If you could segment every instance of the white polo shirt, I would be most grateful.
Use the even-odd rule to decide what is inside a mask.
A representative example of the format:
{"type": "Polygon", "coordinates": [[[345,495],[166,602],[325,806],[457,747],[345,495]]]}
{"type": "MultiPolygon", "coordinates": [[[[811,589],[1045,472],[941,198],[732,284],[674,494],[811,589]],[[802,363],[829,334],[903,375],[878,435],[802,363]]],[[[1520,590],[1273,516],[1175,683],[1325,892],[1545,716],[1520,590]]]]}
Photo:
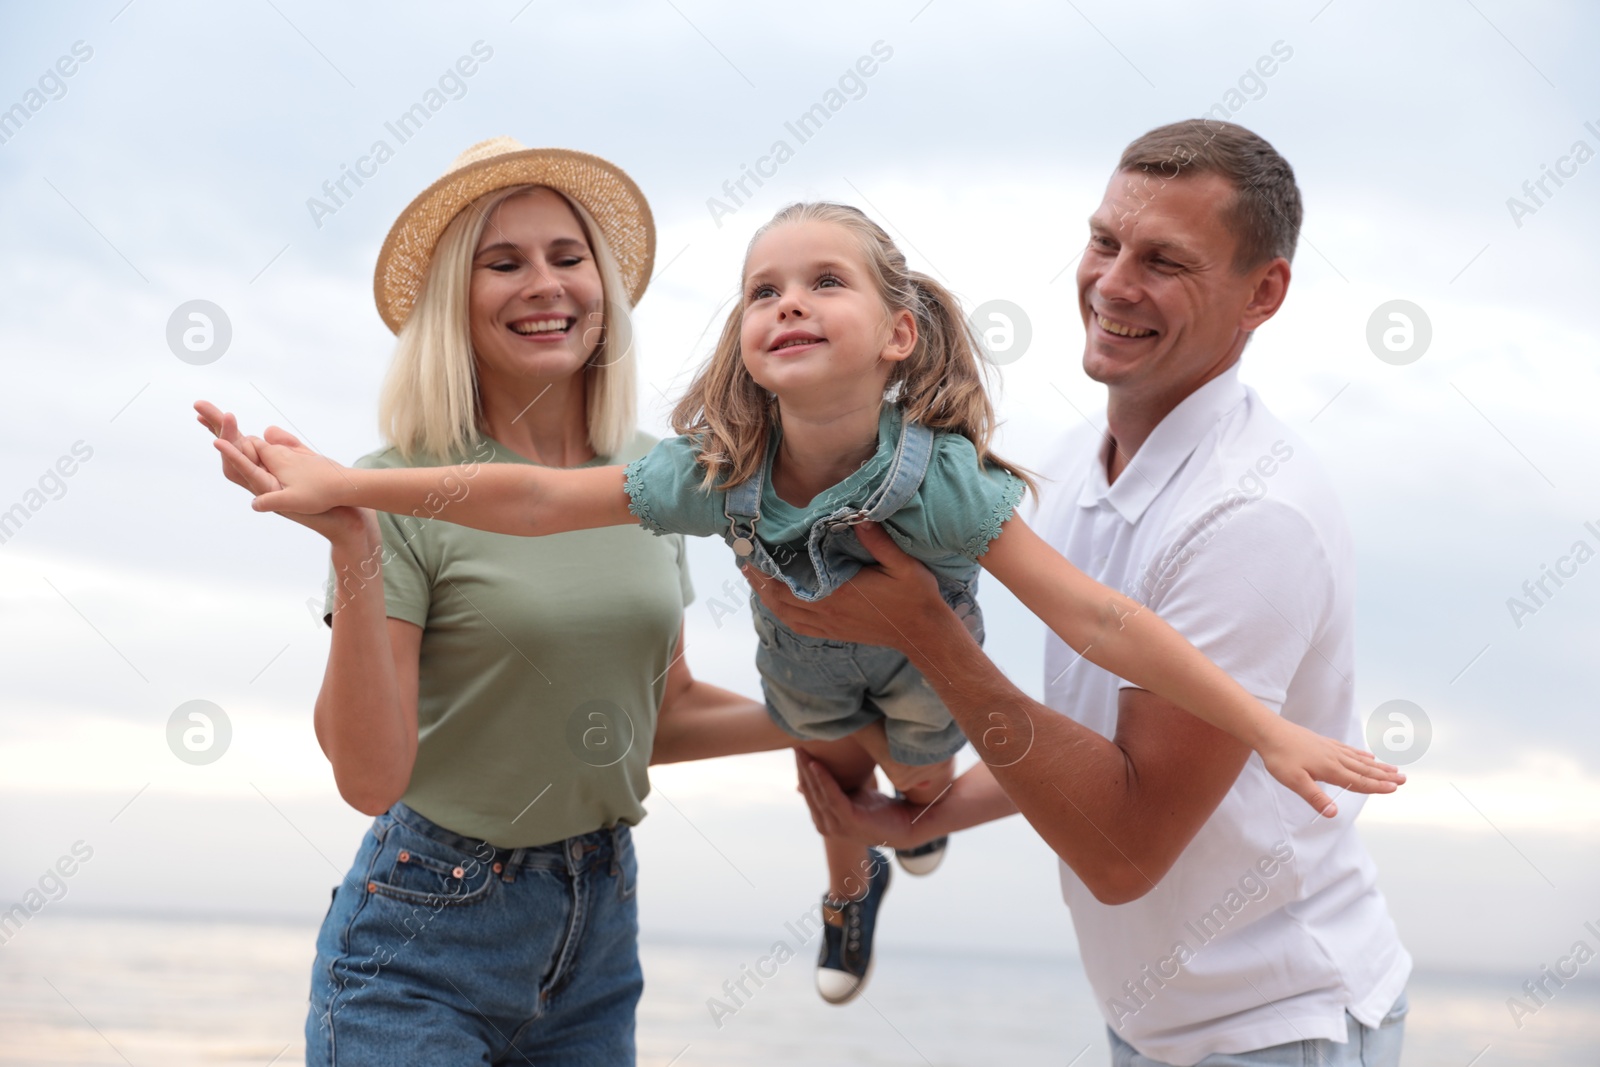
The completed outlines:
{"type": "MultiPolygon", "coordinates": [[[[1351,538],[1331,484],[1308,448],[1238,380],[1238,363],[1190,395],[1160,423],[1113,485],[1107,483],[1103,436],[1087,425],[1056,454],[1035,526],[1073,565],[1153,609],[1268,707],[1315,731],[1365,747],[1353,703],[1354,558],[1351,538]]],[[[1375,1027],[1404,988],[1411,966],[1376,884],[1374,865],[1353,828],[1364,798],[1331,789],[1341,813],[1327,820],[1271,777],[1254,753],[1225,797],[1161,882],[1138,901],[1116,906],[1101,905],[1065,863],[1060,874],[1087,973],[1111,1029],[1146,1057],[1188,1066],[1211,1054],[1240,1052],[1313,1038],[1345,1041],[1344,1011],[1375,1027]]],[[[1116,731],[1118,691],[1131,684],[1087,663],[1051,633],[1046,644],[1046,703],[1108,738],[1116,731]]]]}

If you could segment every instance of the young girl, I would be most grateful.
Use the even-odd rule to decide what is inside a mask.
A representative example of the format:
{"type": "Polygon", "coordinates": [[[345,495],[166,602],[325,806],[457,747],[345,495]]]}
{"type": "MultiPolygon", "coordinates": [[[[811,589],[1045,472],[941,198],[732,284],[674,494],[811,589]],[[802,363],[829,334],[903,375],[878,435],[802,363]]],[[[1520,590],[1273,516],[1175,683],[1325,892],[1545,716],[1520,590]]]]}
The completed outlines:
{"type": "MultiPolygon", "coordinates": [[[[1310,801],[1317,779],[1355,783],[1364,791],[1392,791],[1399,775],[1370,756],[1273,715],[1169,627],[1134,601],[1093,581],[1045,546],[1014,512],[1028,479],[988,450],[994,422],[978,348],[954,297],[930,277],[911,271],[886,232],[853,207],[817,202],[787,207],[756,234],[746,253],[742,295],[709,359],[672,415],[676,436],[625,467],[559,470],[523,465],[485,465],[468,468],[348,469],[303,448],[254,442],[262,463],[284,488],[257,496],[256,509],[314,513],[343,504],[409,514],[418,509],[473,528],[530,536],[636,522],[655,532],[722,536],[740,557],[809,600],[829,595],[872,559],[851,531],[858,521],[879,521],[900,546],[935,572],[946,600],[982,641],[974,586],[991,544],[1007,546],[987,560],[998,578],[1066,642],[1093,663],[1185,708],[1259,751],[1274,776],[1310,801]]],[[[953,757],[966,740],[925,679],[897,651],[808,638],[787,629],[751,597],[760,646],[757,659],[770,716],[850,789],[866,783],[877,766],[916,805],[934,804],[953,778],[953,757]]],[[[888,883],[888,866],[859,843],[825,837],[829,876],[817,986],[826,1000],[840,1004],[859,994],[866,980],[877,908],[888,883]]],[[[932,869],[925,856],[902,860],[909,869],[932,869]]],[[[229,442],[216,447],[248,463],[229,442]]]]}

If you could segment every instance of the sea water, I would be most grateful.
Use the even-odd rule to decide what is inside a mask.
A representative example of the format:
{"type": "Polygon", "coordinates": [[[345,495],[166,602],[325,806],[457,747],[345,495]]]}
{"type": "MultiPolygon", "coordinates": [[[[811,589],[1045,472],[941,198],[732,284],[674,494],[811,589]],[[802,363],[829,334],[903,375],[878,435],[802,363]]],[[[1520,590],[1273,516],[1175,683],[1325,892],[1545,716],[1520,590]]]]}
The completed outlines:
{"type": "MultiPolygon", "coordinates": [[[[638,1015],[639,1063],[651,1067],[717,1065],[1044,1065],[1082,1067],[1107,1064],[1105,1029],[1080,965],[1068,956],[990,956],[910,950],[880,951],[871,985],[859,1000],[843,1008],[822,1004],[813,990],[810,951],[780,961],[767,944],[646,941],[640,946],[647,984],[638,1015]]],[[[306,995],[315,928],[305,923],[219,921],[51,914],[46,911],[0,946],[0,1064],[181,1067],[218,1064],[281,1067],[302,1062],[306,995]]],[[[1533,1015],[1513,1019],[1506,999],[1522,995],[1520,976],[1416,974],[1411,982],[1405,1067],[1495,1067],[1535,1065],[1600,1065],[1600,983],[1568,982],[1533,1015]]]]}

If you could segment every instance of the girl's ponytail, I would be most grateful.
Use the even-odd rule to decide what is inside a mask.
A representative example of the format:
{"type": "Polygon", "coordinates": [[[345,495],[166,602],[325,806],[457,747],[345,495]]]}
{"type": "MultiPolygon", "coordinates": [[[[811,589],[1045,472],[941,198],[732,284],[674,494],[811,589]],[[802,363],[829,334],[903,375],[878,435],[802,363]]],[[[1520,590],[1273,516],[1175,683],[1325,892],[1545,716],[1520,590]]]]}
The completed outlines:
{"type": "Polygon", "coordinates": [[[1037,487],[1030,472],[997,456],[989,449],[996,426],[994,411],[987,389],[988,361],[955,296],[945,286],[924,273],[905,270],[905,287],[911,297],[907,302],[915,318],[919,335],[917,350],[898,365],[891,382],[899,381],[898,402],[903,406],[905,417],[937,430],[958,433],[972,441],[982,462],[1005,470],[1020,478],[1037,496],[1037,487]]]}

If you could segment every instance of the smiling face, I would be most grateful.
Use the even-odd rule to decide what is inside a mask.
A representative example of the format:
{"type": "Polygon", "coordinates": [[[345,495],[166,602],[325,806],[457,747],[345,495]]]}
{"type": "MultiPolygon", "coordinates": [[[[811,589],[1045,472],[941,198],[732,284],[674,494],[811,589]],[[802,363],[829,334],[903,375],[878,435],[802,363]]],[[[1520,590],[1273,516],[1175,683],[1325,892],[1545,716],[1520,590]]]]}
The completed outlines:
{"type": "Polygon", "coordinates": [[[469,303],[471,339],[481,378],[503,376],[521,379],[558,378],[578,372],[594,352],[602,336],[603,289],[599,270],[577,217],[562,196],[545,188],[505,199],[493,212],[485,226],[472,262],[469,303]]]}
{"type": "Polygon", "coordinates": [[[874,403],[881,397],[895,362],[907,358],[915,344],[915,329],[910,311],[887,309],[856,236],[839,224],[814,220],[780,223],[761,235],[748,253],[740,343],[743,364],[757,383],[790,403],[874,403]]]}
{"type": "Polygon", "coordinates": [[[1224,220],[1236,194],[1224,176],[1206,173],[1169,180],[1153,175],[1123,171],[1114,174],[1098,209],[1090,219],[1090,239],[1077,270],[1080,309],[1087,332],[1083,364],[1087,376],[1125,395],[1182,396],[1230,366],[1253,330],[1275,312],[1288,281],[1288,264],[1279,258],[1242,273],[1233,268],[1237,242],[1224,220]]]}

